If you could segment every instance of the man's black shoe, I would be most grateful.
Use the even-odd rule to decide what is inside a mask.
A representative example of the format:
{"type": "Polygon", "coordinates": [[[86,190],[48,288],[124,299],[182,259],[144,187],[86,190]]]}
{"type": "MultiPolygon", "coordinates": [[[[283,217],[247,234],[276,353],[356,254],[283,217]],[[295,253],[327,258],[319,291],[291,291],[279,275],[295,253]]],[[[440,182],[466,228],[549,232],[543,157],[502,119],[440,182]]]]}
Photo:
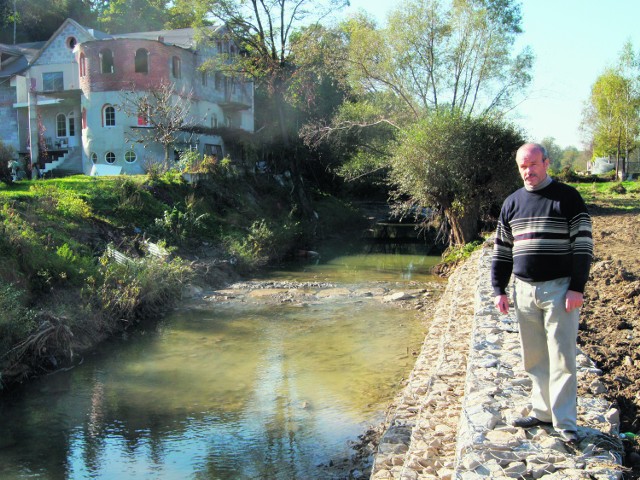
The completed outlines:
{"type": "Polygon", "coordinates": [[[572,430],[559,430],[558,433],[560,437],[564,443],[575,447],[578,443],[579,438],[578,437],[577,432],[576,432],[572,430]]]}
{"type": "Polygon", "coordinates": [[[512,425],[516,427],[525,428],[529,428],[540,425],[549,425],[551,422],[545,422],[533,416],[526,416],[517,419],[513,421],[512,425]]]}

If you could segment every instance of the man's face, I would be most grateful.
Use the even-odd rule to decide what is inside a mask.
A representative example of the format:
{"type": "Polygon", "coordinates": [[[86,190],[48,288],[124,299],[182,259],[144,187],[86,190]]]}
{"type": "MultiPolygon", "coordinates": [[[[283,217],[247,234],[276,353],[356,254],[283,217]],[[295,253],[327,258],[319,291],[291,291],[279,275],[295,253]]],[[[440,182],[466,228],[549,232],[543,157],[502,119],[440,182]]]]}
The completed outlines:
{"type": "Polygon", "coordinates": [[[525,145],[519,149],[516,156],[516,160],[520,174],[523,179],[526,186],[531,187],[535,187],[547,178],[547,170],[549,166],[549,159],[543,160],[542,152],[538,149],[531,146],[525,145]]]}

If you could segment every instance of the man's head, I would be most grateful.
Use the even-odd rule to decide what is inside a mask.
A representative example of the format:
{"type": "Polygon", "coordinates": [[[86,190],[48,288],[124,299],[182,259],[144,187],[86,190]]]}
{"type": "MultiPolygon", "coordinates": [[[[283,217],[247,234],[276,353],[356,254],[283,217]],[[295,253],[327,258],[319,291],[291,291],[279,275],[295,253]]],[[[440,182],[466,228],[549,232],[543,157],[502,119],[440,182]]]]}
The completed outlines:
{"type": "Polygon", "coordinates": [[[520,174],[524,181],[526,187],[534,188],[547,178],[547,170],[549,167],[550,161],[547,155],[546,149],[542,145],[534,143],[528,143],[521,146],[518,150],[516,156],[516,160],[520,174]]]}

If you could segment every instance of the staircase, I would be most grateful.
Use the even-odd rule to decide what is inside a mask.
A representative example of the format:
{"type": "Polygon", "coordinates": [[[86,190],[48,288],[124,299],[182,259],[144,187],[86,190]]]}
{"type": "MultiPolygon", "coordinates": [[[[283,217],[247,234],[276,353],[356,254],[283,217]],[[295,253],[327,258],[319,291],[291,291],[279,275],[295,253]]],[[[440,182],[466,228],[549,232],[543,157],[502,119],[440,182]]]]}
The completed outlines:
{"type": "Polygon", "coordinates": [[[79,149],[75,147],[70,147],[67,152],[53,161],[45,163],[44,167],[41,171],[41,176],[65,175],[69,174],[82,173],[82,168],[81,153],[79,149]]]}

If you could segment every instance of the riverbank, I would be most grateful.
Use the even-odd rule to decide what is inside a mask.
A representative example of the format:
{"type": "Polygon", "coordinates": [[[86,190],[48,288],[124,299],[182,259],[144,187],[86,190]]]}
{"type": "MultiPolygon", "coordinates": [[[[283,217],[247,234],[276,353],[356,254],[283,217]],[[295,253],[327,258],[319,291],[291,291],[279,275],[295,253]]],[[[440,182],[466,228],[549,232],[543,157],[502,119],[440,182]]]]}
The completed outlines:
{"type": "MultiPolygon", "coordinates": [[[[371,479],[482,478],[622,478],[622,443],[618,437],[619,414],[601,394],[581,395],[579,401],[579,433],[581,441],[576,451],[567,448],[549,428],[536,428],[528,432],[509,426],[511,419],[526,412],[528,380],[521,367],[517,331],[513,319],[501,318],[493,308],[488,272],[490,263],[490,246],[477,252],[453,273],[441,298],[421,352],[407,384],[391,410],[375,458],[371,479]]],[[[598,371],[586,356],[580,355],[580,384],[592,384],[597,377],[598,371]]]]}

